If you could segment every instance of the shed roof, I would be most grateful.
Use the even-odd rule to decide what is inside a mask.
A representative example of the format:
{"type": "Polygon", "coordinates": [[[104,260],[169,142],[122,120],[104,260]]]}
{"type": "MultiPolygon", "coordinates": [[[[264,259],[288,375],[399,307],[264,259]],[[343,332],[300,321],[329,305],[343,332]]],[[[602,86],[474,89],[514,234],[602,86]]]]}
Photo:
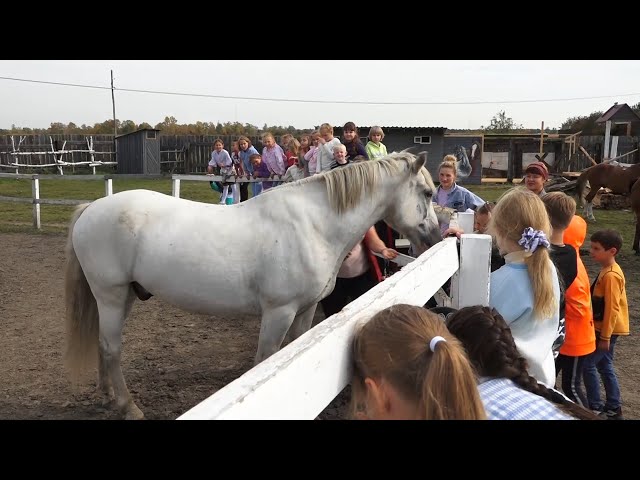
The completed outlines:
{"type": "MultiPolygon", "coordinates": [[[[417,130],[434,130],[445,131],[449,128],[440,126],[425,126],[403,125],[378,125],[383,129],[417,130]]],[[[372,125],[357,125],[359,132],[370,129],[372,125]]],[[[343,124],[334,124],[334,128],[342,130],[343,124]]],[[[320,127],[317,125],[316,129],[320,127]]]]}
{"type": "Polygon", "coordinates": [[[640,118],[626,103],[620,104],[616,103],[610,108],[601,116],[596,120],[596,123],[602,123],[606,122],[610,120],[614,122],[618,121],[626,123],[631,122],[640,122],[640,118]]]}
{"type": "Polygon", "coordinates": [[[130,132],[123,134],[118,135],[114,138],[120,138],[129,135],[137,133],[144,131],[155,131],[159,132],[161,131],[160,129],[148,128],[145,128],[130,132]]]}

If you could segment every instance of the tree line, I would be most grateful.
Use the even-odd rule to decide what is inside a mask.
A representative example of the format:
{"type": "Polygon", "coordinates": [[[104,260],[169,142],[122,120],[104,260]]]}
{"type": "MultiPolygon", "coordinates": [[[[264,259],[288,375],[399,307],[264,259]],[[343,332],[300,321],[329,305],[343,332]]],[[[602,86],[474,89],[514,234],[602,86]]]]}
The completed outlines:
{"type": "MultiPolygon", "coordinates": [[[[292,126],[269,126],[265,124],[260,128],[249,123],[233,122],[199,122],[188,124],[179,124],[177,118],[168,115],[163,121],[153,126],[146,122],[138,124],[131,120],[116,120],[117,134],[124,134],[145,128],[155,128],[161,130],[164,135],[243,135],[256,136],[268,130],[278,137],[288,133],[296,136],[312,131],[308,129],[298,129],[292,126]]],[[[66,124],[59,122],[51,123],[48,128],[32,128],[13,125],[11,129],[0,129],[0,135],[63,134],[80,134],[87,135],[114,134],[114,120],[110,119],[93,125],[84,124],[79,126],[72,122],[66,124]]],[[[540,129],[526,129],[503,111],[499,111],[491,119],[488,125],[472,130],[449,129],[450,132],[499,133],[540,133],[540,129]]],[[[580,131],[585,135],[604,135],[605,125],[594,123],[604,112],[596,111],[588,115],[569,117],[562,124],[559,131],[565,133],[574,133],[580,131]]],[[[634,112],[640,115],[640,102],[630,107],[634,112]]],[[[555,133],[559,130],[547,127],[544,132],[555,133]]],[[[611,134],[625,134],[621,131],[611,134]]]]}

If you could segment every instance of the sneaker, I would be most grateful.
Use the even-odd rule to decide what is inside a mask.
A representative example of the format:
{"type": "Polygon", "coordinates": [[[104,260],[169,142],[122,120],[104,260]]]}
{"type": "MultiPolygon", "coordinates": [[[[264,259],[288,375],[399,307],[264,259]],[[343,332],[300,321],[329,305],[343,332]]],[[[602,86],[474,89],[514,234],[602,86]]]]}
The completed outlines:
{"type": "Polygon", "coordinates": [[[618,409],[609,409],[602,411],[599,415],[601,418],[609,420],[623,420],[624,418],[622,414],[621,407],[616,408],[618,409]]]}

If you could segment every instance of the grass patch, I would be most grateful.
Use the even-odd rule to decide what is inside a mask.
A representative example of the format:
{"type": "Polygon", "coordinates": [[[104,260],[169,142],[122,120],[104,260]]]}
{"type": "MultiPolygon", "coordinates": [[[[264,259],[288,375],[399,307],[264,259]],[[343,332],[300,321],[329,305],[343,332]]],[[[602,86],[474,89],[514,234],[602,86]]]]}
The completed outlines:
{"type": "MultiPolygon", "coordinates": [[[[75,207],[52,205],[41,205],[42,230],[38,231],[32,227],[32,205],[0,202],[0,233],[65,233],[75,207]]],[[[103,180],[84,180],[80,181],[64,180],[45,180],[40,180],[40,197],[50,199],[67,199],[94,200],[105,195],[105,184],[103,180]]],[[[623,253],[632,254],[631,246],[635,230],[635,219],[633,213],[627,210],[611,210],[593,209],[597,222],[588,224],[587,248],[589,235],[600,229],[611,228],[620,232],[623,237],[623,253]]],[[[164,179],[113,179],[113,193],[135,189],[147,189],[171,195],[171,178],[164,179]]],[[[212,190],[208,182],[181,181],[180,193],[182,198],[209,203],[219,203],[220,194],[212,190]]],[[[31,179],[0,179],[0,196],[31,197],[31,179]]],[[[512,186],[506,184],[467,185],[467,188],[487,201],[495,201],[512,186]]]]}
{"type": "MultiPolygon", "coordinates": [[[[105,193],[105,180],[45,180],[40,180],[40,197],[44,199],[60,199],[93,200],[103,197],[105,193]]],[[[27,232],[37,232],[32,225],[32,214],[33,208],[31,204],[23,204],[0,202],[0,232],[4,233],[27,232]]],[[[64,233],[75,207],[71,206],[47,205],[41,205],[41,223],[43,231],[50,233],[64,233]]],[[[170,195],[172,188],[171,178],[164,179],[113,179],[113,192],[117,193],[123,191],[137,189],[147,189],[170,195]]],[[[186,181],[181,181],[180,192],[181,198],[208,203],[218,203],[220,199],[220,194],[212,190],[208,182],[186,181]]],[[[0,196],[8,196],[26,198],[31,198],[31,179],[0,179],[0,196]]]]}

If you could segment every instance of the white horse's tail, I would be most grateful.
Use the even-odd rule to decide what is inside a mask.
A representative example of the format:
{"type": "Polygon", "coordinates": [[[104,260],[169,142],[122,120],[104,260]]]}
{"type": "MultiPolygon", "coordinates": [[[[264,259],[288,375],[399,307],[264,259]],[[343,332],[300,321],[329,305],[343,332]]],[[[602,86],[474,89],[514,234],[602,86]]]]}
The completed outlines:
{"type": "Polygon", "coordinates": [[[85,209],[89,206],[89,203],[78,205],[70,223],[66,251],[65,286],[66,318],[66,341],[65,364],[74,380],[77,381],[81,372],[90,365],[97,360],[97,356],[99,320],[96,300],[91,290],[76,254],[72,241],[73,230],[76,222],[85,209]]]}

